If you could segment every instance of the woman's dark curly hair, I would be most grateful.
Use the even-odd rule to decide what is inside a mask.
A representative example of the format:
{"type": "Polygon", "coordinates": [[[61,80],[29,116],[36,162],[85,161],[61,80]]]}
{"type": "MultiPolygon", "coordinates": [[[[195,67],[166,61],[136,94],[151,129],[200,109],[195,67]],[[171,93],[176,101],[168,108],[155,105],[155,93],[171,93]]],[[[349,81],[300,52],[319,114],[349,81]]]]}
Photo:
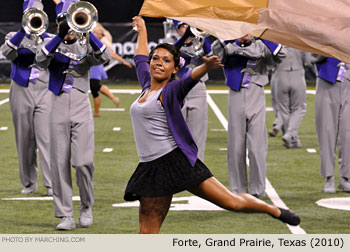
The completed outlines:
{"type": "MultiPolygon", "coordinates": [[[[181,54],[179,49],[173,45],[166,43],[162,43],[160,44],[159,44],[151,50],[150,54],[149,55],[149,59],[148,61],[150,62],[154,54],[155,50],[162,48],[167,50],[173,55],[174,61],[174,66],[175,68],[179,66],[180,66],[180,58],[181,54]]],[[[175,78],[175,74],[172,74],[171,79],[172,80],[176,79],[175,78]]]]}

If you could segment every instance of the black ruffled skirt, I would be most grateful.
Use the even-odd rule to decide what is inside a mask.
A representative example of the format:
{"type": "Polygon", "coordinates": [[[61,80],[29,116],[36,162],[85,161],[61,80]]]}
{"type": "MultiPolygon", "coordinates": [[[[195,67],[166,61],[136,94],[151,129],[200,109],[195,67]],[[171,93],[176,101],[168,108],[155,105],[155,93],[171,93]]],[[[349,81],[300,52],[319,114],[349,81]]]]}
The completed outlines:
{"type": "Polygon", "coordinates": [[[207,167],[198,158],[193,168],[187,158],[179,148],[177,148],[172,151],[157,159],[149,162],[140,162],[130,179],[125,190],[124,199],[127,201],[139,200],[141,196],[144,197],[161,197],[170,196],[176,193],[196,187],[205,180],[213,176],[207,167]]]}

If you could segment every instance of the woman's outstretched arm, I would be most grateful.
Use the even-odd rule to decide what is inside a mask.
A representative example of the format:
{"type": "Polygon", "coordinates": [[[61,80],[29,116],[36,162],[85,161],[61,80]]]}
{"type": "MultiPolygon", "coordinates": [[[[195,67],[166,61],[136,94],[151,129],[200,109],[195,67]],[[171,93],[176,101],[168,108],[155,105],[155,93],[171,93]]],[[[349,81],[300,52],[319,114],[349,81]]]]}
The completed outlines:
{"type": "Polygon", "coordinates": [[[149,55],[148,44],[147,31],[145,23],[142,17],[140,16],[134,16],[133,19],[132,25],[134,28],[134,29],[138,34],[137,42],[136,47],[135,55],[149,55]]]}
{"type": "Polygon", "coordinates": [[[205,57],[205,56],[203,57],[204,63],[198,66],[193,69],[191,74],[191,78],[195,80],[200,80],[204,75],[210,71],[218,68],[223,66],[219,57],[217,56],[205,57]]]}

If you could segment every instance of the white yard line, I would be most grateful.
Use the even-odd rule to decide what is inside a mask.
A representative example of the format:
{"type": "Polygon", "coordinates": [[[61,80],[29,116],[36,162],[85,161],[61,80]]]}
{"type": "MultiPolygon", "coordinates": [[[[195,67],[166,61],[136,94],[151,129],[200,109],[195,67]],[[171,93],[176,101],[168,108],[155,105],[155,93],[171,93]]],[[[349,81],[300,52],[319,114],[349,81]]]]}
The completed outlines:
{"type": "Polygon", "coordinates": [[[9,98],[7,98],[5,99],[0,101],[0,105],[2,105],[8,102],[9,102],[9,98]]]}
{"type": "MultiPolygon", "coordinates": [[[[53,200],[53,198],[52,196],[38,197],[34,197],[28,196],[30,197],[19,197],[7,198],[3,198],[0,200],[7,201],[40,201],[53,200]]],[[[80,196],[73,196],[72,199],[74,201],[80,201],[80,196]]]]}
{"type": "MultiPolygon", "coordinates": [[[[129,93],[133,94],[140,93],[141,91],[141,89],[111,89],[109,90],[113,93],[129,93]]],[[[221,90],[207,90],[207,93],[210,94],[228,94],[228,89],[225,89],[221,90]]],[[[307,94],[311,94],[315,95],[316,94],[316,90],[307,90],[306,92],[307,94]]],[[[271,91],[269,90],[265,90],[265,94],[271,94],[271,91]]]]}
{"type": "Polygon", "coordinates": [[[306,150],[308,151],[306,152],[311,153],[317,153],[317,150],[312,148],[306,150]]]}
{"type": "MultiPolygon", "coordinates": [[[[120,93],[133,94],[137,94],[141,93],[141,89],[111,89],[109,90],[113,93],[120,93]]],[[[221,90],[207,90],[207,93],[210,94],[228,94],[228,89],[225,89],[221,90]]],[[[316,90],[307,90],[306,93],[309,94],[315,95],[316,94],[316,90]]],[[[271,91],[269,90],[264,90],[265,94],[271,94],[271,91]]]]}
{"type": "Polygon", "coordinates": [[[125,108],[100,108],[100,111],[125,111],[125,108]]]}
{"type": "MultiPolygon", "coordinates": [[[[266,179],[266,193],[275,206],[289,209],[279,196],[267,178],[266,179]]],[[[207,100],[209,105],[212,109],[218,118],[222,125],[226,130],[227,132],[228,126],[228,122],[227,120],[213,100],[210,95],[208,91],[207,93],[207,100]]],[[[299,226],[293,226],[287,225],[292,234],[306,234],[306,232],[299,226]]],[[[247,157],[247,164],[249,164],[249,161],[247,157]]]]}
{"type": "MultiPolygon", "coordinates": [[[[139,94],[141,91],[141,89],[111,89],[109,90],[113,93],[128,94],[139,94]]],[[[207,90],[207,93],[212,94],[228,94],[228,89],[225,89],[221,90],[207,90]]],[[[307,90],[306,93],[315,95],[316,94],[316,90],[307,90]]],[[[9,89],[0,89],[0,94],[3,93],[9,93],[9,89]]],[[[265,90],[265,94],[269,94],[272,92],[269,90],[265,90]]]]}
{"type": "Polygon", "coordinates": [[[112,152],[113,150],[113,148],[105,148],[104,147],[103,152],[112,152]]]}
{"type": "Polygon", "coordinates": [[[225,129],[210,129],[210,131],[216,132],[227,131],[225,129]]]}
{"type": "Polygon", "coordinates": [[[209,106],[210,106],[217,117],[226,131],[228,130],[228,123],[225,117],[222,113],[221,111],[215,103],[207,91],[207,101],[209,106]]]}

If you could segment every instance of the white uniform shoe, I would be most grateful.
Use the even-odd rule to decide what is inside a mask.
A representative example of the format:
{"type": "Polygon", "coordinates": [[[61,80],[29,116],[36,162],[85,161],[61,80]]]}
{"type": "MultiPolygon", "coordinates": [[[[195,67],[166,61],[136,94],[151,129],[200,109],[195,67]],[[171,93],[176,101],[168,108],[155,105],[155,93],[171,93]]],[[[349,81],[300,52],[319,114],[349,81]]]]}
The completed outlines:
{"type": "Polygon", "coordinates": [[[329,176],[331,177],[327,177],[325,183],[323,192],[328,193],[336,193],[336,191],[334,181],[334,176],[329,176]]]}
{"type": "Polygon", "coordinates": [[[56,227],[57,230],[71,230],[76,228],[75,221],[73,217],[69,217],[65,216],[66,217],[63,217],[61,221],[56,227]]]}
{"type": "Polygon", "coordinates": [[[53,196],[53,192],[52,188],[47,188],[47,196],[53,196]]]}
{"type": "Polygon", "coordinates": [[[278,135],[279,131],[277,128],[273,128],[270,132],[269,130],[269,136],[272,137],[276,137],[278,135]]]}
{"type": "Polygon", "coordinates": [[[93,224],[93,220],[92,211],[91,207],[82,207],[80,208],[80,212],[79,225],[82,227],[88,227],[93,224]]]}
{"type": "Polygon", "coordinates": [[[285,147],[290,148],[301,148],[302,146],[300,141],[298,137],[292,136],[288,136],[290,135],[285,134],[282,138],[283,143],[285,147]]]}
{"type": "Polygon", "coordinates": [[[339,181],[338,188],[344,190],[346,192],[350,192],[350,183],[349,179],[344,177],[340,177],[339,181]]]}
{"type": "Polygon", "coordinates": [[[21,194],[23,194],[27,195],[31,194],[35,192],[37,188],[37,184],[35,183],[36,184],[32,184],[31,186],[23,188],[21,192],[21,194]]]}

